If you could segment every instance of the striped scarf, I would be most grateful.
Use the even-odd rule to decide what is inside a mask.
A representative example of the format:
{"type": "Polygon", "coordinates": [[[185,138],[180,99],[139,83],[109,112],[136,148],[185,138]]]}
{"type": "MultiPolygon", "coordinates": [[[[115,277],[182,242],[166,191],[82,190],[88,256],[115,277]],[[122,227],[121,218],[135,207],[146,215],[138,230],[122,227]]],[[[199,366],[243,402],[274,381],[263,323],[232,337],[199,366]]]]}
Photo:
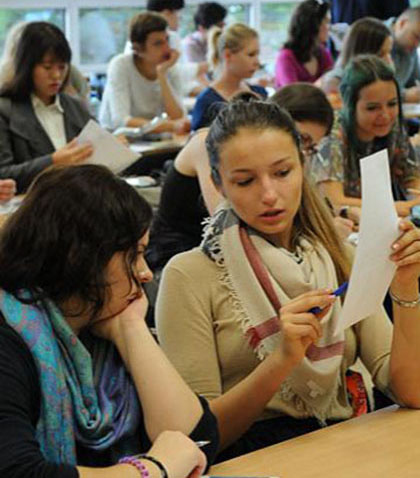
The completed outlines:
{"type": "MultiPolygon", "coordinates": [[[[280,346],[281,330],[278,313],[282,305],[301,294],[319,288],[337,288],[337,280],[334,265],[329,255],[323,246],[319,244],[316,248],[305,239],[301,240],[297,251],[299,259],[285,249],[275,247],[255,231],[243,225],[235,213],[228,205],[224,204],[209,221],[206,227],[201,247],[204,253],[219,266],[221,281],[228,287],[245,339],[261,361],[280,346]]],[[[294,406],[323,421],[329,416],[340,382],[340,367],[344,350],[344,332],[334,336],[335,325],[341,309],[340,301],[336,301],[330,312],[321,320],[322,338],[307,349],[306,356],[283,383],[278,391],[283,401],[294,401],[294,406]]]]}

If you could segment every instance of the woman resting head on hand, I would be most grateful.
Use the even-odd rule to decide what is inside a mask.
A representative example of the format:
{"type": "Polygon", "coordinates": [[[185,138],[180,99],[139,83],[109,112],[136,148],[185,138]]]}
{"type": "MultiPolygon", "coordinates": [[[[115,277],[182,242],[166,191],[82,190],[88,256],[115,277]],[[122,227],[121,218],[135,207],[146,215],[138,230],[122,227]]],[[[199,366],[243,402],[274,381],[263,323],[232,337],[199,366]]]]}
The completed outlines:
{"type": "MultiPolygon", "coordinates": [[[[191,432],[194,440],[211,440],[210,453],[217,447],[217,432],[213,417],[205,406],[185,385],[165,358],[148,330],[144,320],[148,303],[141,286],[153,278],[144,258],[152,212],[150,207],[133,188],[103,167],[92,165],[48,169],[34,183],[17,212],[12,216],[0,233],[0,380],[3,385],[0,394],[0,468],[0,476],[26,476],[28,467],[34,477],[49,476],[91,478],[91,467],[104,467],[101,476],[121,478],[141,475],[131,463],[118,464],[118,459],[126,455],[147,451],[165,467],[170,478],[184,478],[194,469],[199,475],[205,466],[205,456],[187,436],[191,432]],[[13,371],[9,368],[11,359],[14,363],[13,371]]],[[[145,458],[143,463],[153,476],[160,476],[159,468],[145,458]]]]}

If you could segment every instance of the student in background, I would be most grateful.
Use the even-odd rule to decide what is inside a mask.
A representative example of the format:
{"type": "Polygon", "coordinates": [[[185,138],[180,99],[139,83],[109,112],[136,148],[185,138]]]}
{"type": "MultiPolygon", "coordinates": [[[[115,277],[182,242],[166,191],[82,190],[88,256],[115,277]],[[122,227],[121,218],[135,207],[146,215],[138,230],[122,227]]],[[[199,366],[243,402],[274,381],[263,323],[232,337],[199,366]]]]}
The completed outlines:
{"type": "Polygon", "coordinates": [[[235,23],[223,30],[218,27],[213,27],[209,39],[209,57],[214,76],[214,80],[209,87],[202,91],[197,98],[192,114],[191,128],[193,131],[209,125],[210,118],[214,116],[214,112],[211,111],[215,104],[229,101],[234,96],[241,92],[255,92],[262,98],[266,98],[267,94],[265,88],[257,85],[250,85],[245,80],[251,78],[260,67],[259,58],[259,40],[258,33],[253,29],[241,23],[235,23]]]}
{"type": "Polygon", "coordinates": [[[182,55],[182,41],[178,32],[182,9],[186,6],[184,0],[147,0],[147,10],[161,14],[168,21],[170,46],[178,51],[181,55],[180,60],[175,67],[179,70],[179,74],[182,79],[182,92],[183,96],[196,96],[208,83],[206,76],[208,69],[206,59],[198,64],[189,60],[182,55]]]}
{"type": "Polygon", "coordinates": [[[402,221],[396,247],[389,250],[389,255],[397,267],[391,286],[394,303],[394,328],[382,310],[336,335],[334,328],[341,312],[341,300],[331,292],[348,279],[351,265],[350,252],[336,234],[326,205],[314,192],[303,173],[298,133],[289,114],[274,104],[262,102],[228,104],[212,123],[206,140],[213,182],[226,201],[212,217],[200,247],[174,257],[163,271],[157,303],[157,324],[159,341],[167,355],[193,390],[206,396],[218,420],[223,453],[218,458],[224,459],[276,443],[365,412],[367,400],[355,401],[347,389],[347,371],[360,357],[378,387],[409,407],[420,408],[420,305],[418,278],[420,274],[420,230],[408,221],[402,221]],[[315,315],[309,310],[316,305],[323,310],[315,315]],[[414,308],[403,307],[409,301],[414,308]]]}
{"type": "Polygon", "coordinates": [[[24,192],[37,174],[50,165],[76,164],[88,158],[93,152],[92,145],[78,145],[75,139],[90,118],[90,114],[78,100],[62,92],[67,80],[71,58],[71,50],[63,33],[54,25],[44,22],[33,22],[25,26],[17,46],[13,64],[16,74],[0,87],[0,178],[11,178],[16,181],[18,193],[24,192]]]}
{"type": "Polygon", "coordinates": [[[216,2],[205,2],[198,5],[196,13],[194,15],[194,20],[196,31],[186,36],[183,42],[183,50],[188,61],[193,62],[203,62],[207,61],[208,43],[208,35],[209,31],[213,26],[224,27],[224,22],[227,12],[226,8],[222,5],[216,2]]]}
{"type": "Polygon", "coordinates": [[[275,70],[275,84],[276,88],[295,82],[314,82],[333,66],[333,61],[330,53],[325,46],[328,39],[329,19],[329,3],[315,0],[305,0],[294,9],[290,22],[287,41],[277,55],[275,70]]]}
{"type": "MultiPolygon", "coordinates": [[[[198,246],[201,241],[205,219],[214,212],[217,206],[223,199],[211,180],[208,157],[205,145],[208,128],[201,128],[192,135],[187,143],[177,156],[172,164],[168,169],[162,189],[158,209],[153,219],[150,236],[151,242],[147,252],[147,260],[157,280],[159,280],[162,270],[168,261],[175,255],[198,246]]],[[[251,98],[258,99],[258,95],[251,92],[244,92],[235,96],[231,101],[247,101],[251,98]]]]}
{"type": "Polygon", "coordinates": [[[170,47],[167,29],[168,23],[161,15],[150,12],[143,12],[132,18],[130,25],[130,40],[134,51],[129,54],[121,54],[113,58],[108,67],[108,75],[99,116],[101,124],[108,129],[115,129],[121,126],[137,127],[142,126],[165,111],[170,119],[158,127],[157,131],[174,131],[178,126],[182,126],[182,122],[176,121],[184,118],[181,96],[181,80],[172,66],[178,61],[179,53],[170,47]]]}
{"type": "Polygon", "coordinates": [[[0,243],[0,473],[3,478],[30,476],[34,478],[91,478],[97,476],[112,478],[159,477],[165,471],[167,478],[198,478],[205,468],[206,458],[192,440],[205,440],[209,442],[204,449],[210,462],[218,446],[217,425],[205,400],[196,396],[185,384],[157,345],[144,320],[148,304],[142,286],[153,278],[144,257],[152,211],[144,199],[130,186],[102,166],[83,165],[72,168],[54,168],[40,175],[18,209],[3,228],[0,243]],[[121,458],[147,452],[145,457],[121,458]]]}
{"type": "MultiPolygon", "coordinates": [[[[13,25],[8,31],[3,50],[2,56],[0,60],[0,88],[11,80],[15,74],[14,65],[14,61],[16,54],[16,50],[21,34],[28,22],[20,22],[13,25]]],[[[63,92],[67,93],[80,99],[87,105],[88,103],[90,89],[88,81],[74,65],[69,65],[69,74],[66,82],[64,86],[63,92]]]]}
{"type": "MultiPolygon", "coordinates": [[[[181,42],[177,32],[179,27],[180,17],[182,9],[186,6],[184,0],[147,0],[147,4],[146,7],[147,11],[158,13],[164,17],[168,24],[169,31],[171,32],[171,36],[173,35],[177,37],[176,40],[176,44],[170,46],[180,51],[181,42]]],[[[175,40],[176,39],[172,37],[171,40],[175,40]]]]}
{"type": "Polygon", "coordinates": [[[374,55],[361,55],[356,57],[347,65],[340,86],[340,91],[343,102],[343,106],[336,118],[331,134],[322,144],[320,152],[311,162],[310,175],[334,205],[343,206],[362,206],[359,159],[387,147],[389,157],[393,190],[398,214],[403,217],[408,216],[412,207],[420,202],[419,198],[409,201],[405,201],[407,188],[420,189],[420,172],[419,161],[406,133],[402,122],[401,101],[398,83],[390,66],[374,55]]]}
{"type": "Polygon", "coordinates": [[[360,54],[372,54],[376,55],[390,65],[393,65],[391,53],[393,44],[392,33],[384,23],[377,19],[369,17],[356,20],[347,33],[343,45],[340,55],[333,69],[328,72],[320,78],[317,83],[328,94],[337,94],[339,90],[339,85],[345,68],[351,59],[360,54]]]}
{"type": "Polygon", "coordinates": [[[420,80],[420,69],[417,50],[420,44],[420,7],[406,9],[398,18],[392,17],[384,23],[389,27],[393,34],[394,39],[393,48],[391,53],[395,68],[395,74],[401,89],[403,101],[408,102],[420,102],[420,87],[418,83],[420,80]]]}
{"type": "Polygon", "coordinates": [[[301,140],[301,148],[306,161],[310,161],[313,154],[316,154],[318,145],[322,139],[330,133],[333,124],[334,116],[333,110],[324,92],[312,84],[300,82],[285,86],[278,91],[268,100],[287,110],[295,122],[296,127],[299,132],[301,140]]]}
{"type": "MultiPolygon", "coordinates": [[[[311,84],[307,83],[296,83],[286,86],[277,91],[269,100],[287,111],[293,119],[300,136],[300,140],[301,150],[305,159],[304,166],[304,170],[308,177],[307,179],[311,181],[310,171],[311,161],[318,153],[319,145],[326,136],[330,134],[334,119],[334,113],[330,103],[322,90],[311,84]]],[[[356,207],[347,207],[345,210],[339,207],[335,208],[332,204],[331,211],[334,215],[334,224],[339,235],[344,239],[352,232],[354,225],[358,225],[360,221],[360,208],[356,207]],[[340,213],[346,216],[341,218],[340,213]]]]}

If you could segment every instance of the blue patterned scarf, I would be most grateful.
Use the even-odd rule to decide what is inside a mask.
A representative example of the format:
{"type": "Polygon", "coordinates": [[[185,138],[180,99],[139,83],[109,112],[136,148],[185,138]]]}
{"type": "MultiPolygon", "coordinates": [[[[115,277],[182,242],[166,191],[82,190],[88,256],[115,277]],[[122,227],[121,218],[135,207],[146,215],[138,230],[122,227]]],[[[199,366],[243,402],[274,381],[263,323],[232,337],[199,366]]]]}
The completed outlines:
{"type": "MultiPolygon", "coordinates": [[[[96,450],[106,450],[123,438],[134,434],[140,422],[140,408],[135,388],[130,376],[126,370],[118,353],[110,342],[88,335],[85,344],[76,336],[56,306],[49,300],[42,306],[23,304],[12,295],[0,289],[0,309],[9,325],[20,335],[30,350],[36,364],[40,378],[41,398],[40,416],[36,429],[36,437],[46,459],[53,462],[76,465],[76,441],[86,447],[96,450]]],[[[133,453],[139,450],[125,450],[133,453]]]]}

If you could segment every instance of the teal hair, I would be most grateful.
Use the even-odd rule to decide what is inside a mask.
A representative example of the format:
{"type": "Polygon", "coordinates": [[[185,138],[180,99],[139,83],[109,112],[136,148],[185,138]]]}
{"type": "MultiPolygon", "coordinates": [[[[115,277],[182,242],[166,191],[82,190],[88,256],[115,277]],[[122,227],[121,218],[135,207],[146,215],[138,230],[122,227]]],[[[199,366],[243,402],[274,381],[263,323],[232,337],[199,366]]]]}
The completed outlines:
{"type": "Polygon", "coordinates": [[[374,55],[359,55],[350,61],[346,67],[340,85],[340,91],[343,102],[343,107],[340,113],[343,126],[347,139],[350,156],[359,142],[356,132],[356,107],[361,89],[377,81],[391,81],[395,84],[397,92],[399,112],[398,115],[398,126],[402,129],[402,103],[400,89],[394,73],[391,67],[378,57],[374,55]]]}

